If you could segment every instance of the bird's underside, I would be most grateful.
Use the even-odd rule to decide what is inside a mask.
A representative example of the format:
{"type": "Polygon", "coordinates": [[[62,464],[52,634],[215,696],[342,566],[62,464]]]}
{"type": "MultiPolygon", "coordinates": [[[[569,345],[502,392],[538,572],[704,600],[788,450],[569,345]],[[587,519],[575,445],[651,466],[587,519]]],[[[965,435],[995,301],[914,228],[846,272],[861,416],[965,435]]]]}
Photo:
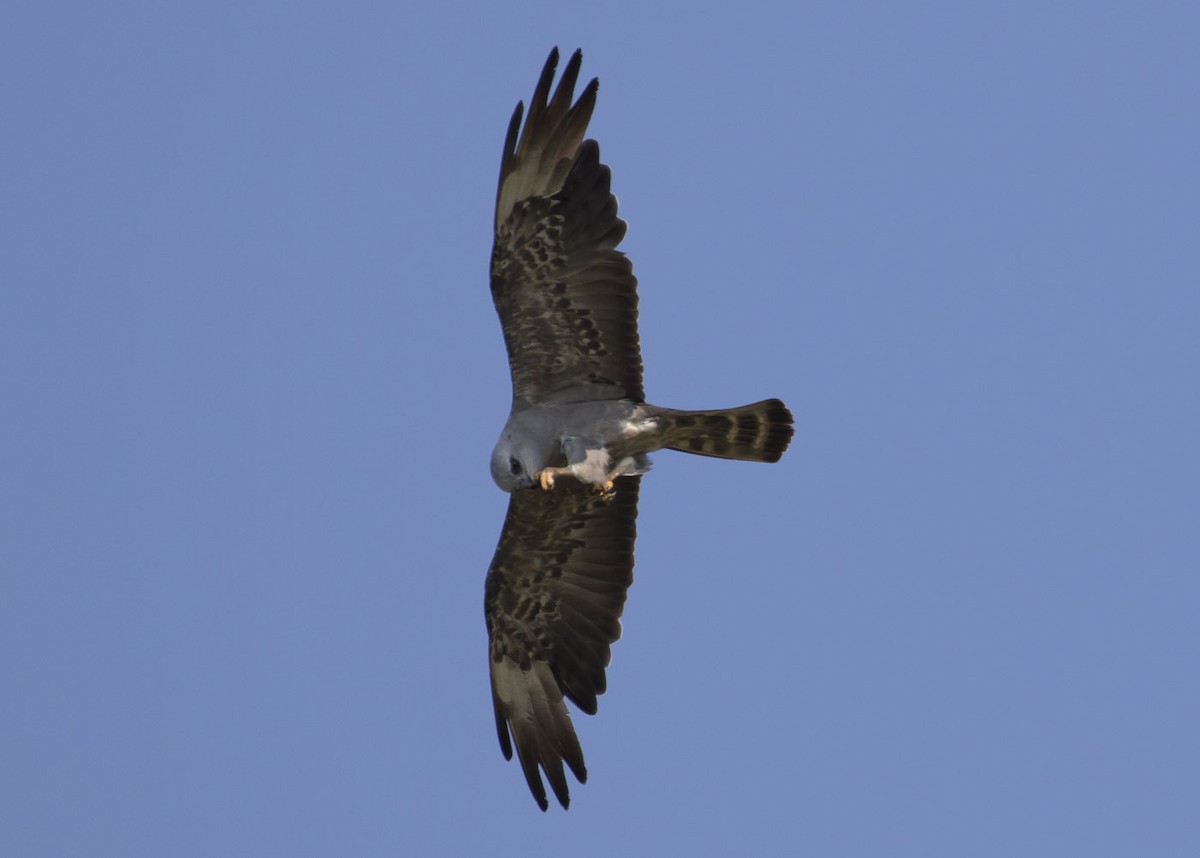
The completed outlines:
{"type": "Polygon", "coordinates": [[[506,136],[498,188],[490,288],[504,335],[513,386],[512,410],[491,457],[492,477],[511,496],[504,527],[486,579],[485,610],[489,634],[490,676],[498,737],[506,759],[515,751],[532,794],[543,811],[549,806],[541,772],[564,809],[570,802],[565,770],[586,781],[583,755],[565,703],[568,699],[587,714],[595,713],[632,576],[638,493],[650,451],[669,449],[727,459],[776,462],[787,448],[793,433],[791,412],[777,399],[717,411],[680,411],[645,403],[637,322],[637,284],[630,262],[617,248],[626,231],[596,142],[585,138],[599,83],[593,78],[573,102],[582,54],[574,52],[551,96],[557,49],[547,58],[526,115],[518,103],[506,136]]]}

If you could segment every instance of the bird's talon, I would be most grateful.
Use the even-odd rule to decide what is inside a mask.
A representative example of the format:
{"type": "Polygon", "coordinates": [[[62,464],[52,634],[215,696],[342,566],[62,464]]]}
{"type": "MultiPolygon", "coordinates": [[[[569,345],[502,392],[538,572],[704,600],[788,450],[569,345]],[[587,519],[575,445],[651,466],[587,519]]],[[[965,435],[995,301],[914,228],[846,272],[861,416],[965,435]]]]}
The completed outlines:
{"type": "Polygon", "coordinates": [[[543,491],[549,491],[554,488],[555,479],[554,474],[549,469],[545,469],[540,472],[538,477],[540,485],[543,491]]]}

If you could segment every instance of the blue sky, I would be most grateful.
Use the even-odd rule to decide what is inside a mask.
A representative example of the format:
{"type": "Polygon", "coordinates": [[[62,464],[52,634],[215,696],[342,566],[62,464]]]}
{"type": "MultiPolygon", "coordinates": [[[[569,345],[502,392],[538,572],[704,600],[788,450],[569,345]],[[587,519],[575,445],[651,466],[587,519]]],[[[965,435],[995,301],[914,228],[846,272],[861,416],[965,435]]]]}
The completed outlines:
{"type": "Polygon", "coordinates": [[[8,4],[0,15],[0,480],[0,853],[7,855],[784,854],[826,855],[1186,855],[1200,850],[1200,454],[1200,166],[1200,9],[1189,3],[414,4],[8,4]],[[583,76],[602,79],[592,131],[613,174],[639,287],[648,398],[697,409],[781,396],[797,415],[797,437],[781,464],[763,467],[661,453],[643,487],[635,579],[598,716],[575,718],[591,773],[567,812],[540,813],[495,741],[487,679],[481,587],[507,503],[488,478],[487,457],[509,407],[507,367],[486,283],[495,182],[506,123],[554,45],[584,48],[583,76]]]}

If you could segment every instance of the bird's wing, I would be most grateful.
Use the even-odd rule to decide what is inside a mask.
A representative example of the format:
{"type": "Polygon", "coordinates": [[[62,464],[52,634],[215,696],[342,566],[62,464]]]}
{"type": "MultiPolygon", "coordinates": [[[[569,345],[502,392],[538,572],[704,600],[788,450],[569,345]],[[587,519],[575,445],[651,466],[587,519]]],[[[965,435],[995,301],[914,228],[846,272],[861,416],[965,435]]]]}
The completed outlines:
{"type": "Polygon", "coordinates": [[[486,580],[485,611],[489,634],[491,684],[498,737],[505,757],[511,760],[514,744],[527,784],[543,811],[548,805],[539,765],[564,809],[570,803],[563,762],[581,783],[587,781],[583,755],[564,701],[564,696],[589,715],[597,711],[597,695],[604,692],[611,645],[620,635],[620,618],[632,578],[640,476],[618,478],[615,498],[606,503],[591,487],[567,479],[550,491],[523,489],[512,494],[502,534],[486,580]]]}
{"type": "Polygon", "coordinates": [[[517,104],[506,137],[499,181],[491,271],[491,290],[508,349],[515,409],[556,397],[576,399],[644,398],[637,321],[636,281],[629,260],[615,248],[625,235],[626,223],[617,216],[617,201],[610,191],[610,168],[600,163],[597,143],[583,138],[595,104],[598,81],[594,78],[571,104],[582,53],[574,52],[552,97],[548,96],[558,59],[557,48],[549,56],[530,103],[528,115],[522,128],[523,104],[517,104]]]}

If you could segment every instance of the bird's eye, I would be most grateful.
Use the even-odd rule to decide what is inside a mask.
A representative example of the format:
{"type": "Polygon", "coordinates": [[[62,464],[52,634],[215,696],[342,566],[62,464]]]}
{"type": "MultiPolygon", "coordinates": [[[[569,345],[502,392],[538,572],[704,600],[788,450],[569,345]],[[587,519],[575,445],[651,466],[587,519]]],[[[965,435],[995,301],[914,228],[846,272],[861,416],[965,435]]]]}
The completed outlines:
{"type": "Polygon", "coordinates": [[[510,470],[513,475],[521,475],[522,469],[520,462],[515,458],[510,458],[510,470]]]}

